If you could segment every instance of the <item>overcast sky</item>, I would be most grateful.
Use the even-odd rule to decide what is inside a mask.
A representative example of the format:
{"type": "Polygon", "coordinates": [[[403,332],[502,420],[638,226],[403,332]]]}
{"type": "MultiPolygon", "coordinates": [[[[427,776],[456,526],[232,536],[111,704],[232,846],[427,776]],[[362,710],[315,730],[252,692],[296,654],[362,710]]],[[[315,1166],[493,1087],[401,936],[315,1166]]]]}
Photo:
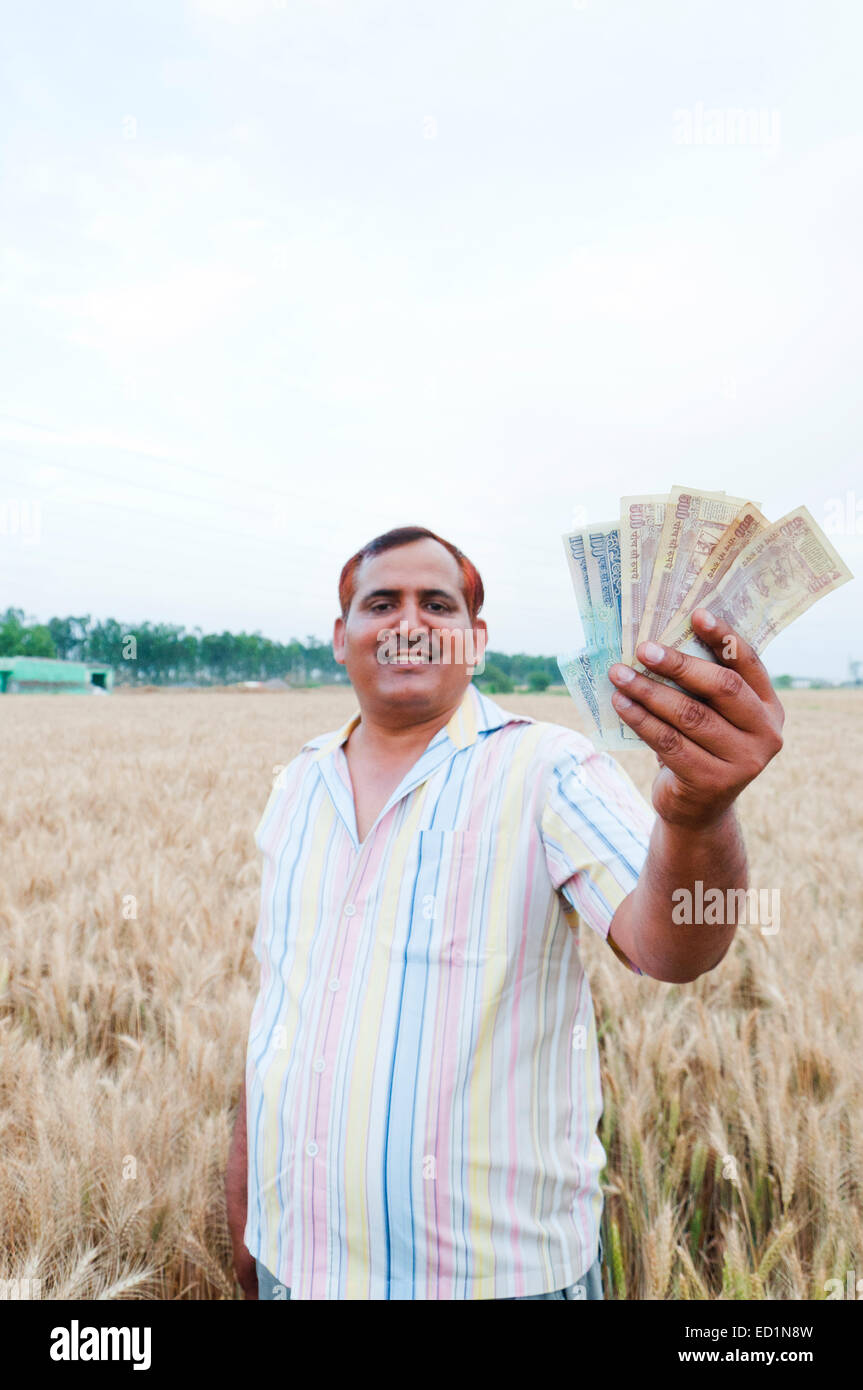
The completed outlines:
{"type": "MultiPolygon", "coordinates": [[[[695,485],[753,498],[773,519],[805,503],[856,575],[863,575],[863,473],[861,447],[863,151],[859,65],[863,29],[857,4],[820,1],[568,0],[113,0],[54,3],[7,8],[3,49],[0,440],[0,599],[41,620],[67,613],[329,639],[341,563],[366,540],[396,524],[425,524],[461,545],[483,572],[490,648],[558,654],[580,632],[560,534],[576,519],[610,519],[622,495],[695,485]]],[[[770,670],[845,678],[849,657],[863,658],[859,580],[823,600],[766,650],[770,670]]]]}

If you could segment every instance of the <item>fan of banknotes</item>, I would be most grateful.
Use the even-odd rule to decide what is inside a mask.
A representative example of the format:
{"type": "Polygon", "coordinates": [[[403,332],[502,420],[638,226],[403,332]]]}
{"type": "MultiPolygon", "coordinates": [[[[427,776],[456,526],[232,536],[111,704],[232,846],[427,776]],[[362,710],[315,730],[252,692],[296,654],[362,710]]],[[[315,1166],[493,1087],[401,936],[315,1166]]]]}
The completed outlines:
{"type": "Polygon", "coordinates": [[[645,671],[635,654],[638,644],[651,638],[667,646],[716,662],[713,652],[695,636],[690,619],[694,608],[705,607],[732,626],[760,654],[770,641],[818,600],[854,577],[804,506],[771,523],[751,500],[674,486],[669,495],[622,497],[620,519],[586,527],[563,536],[586,644],[557,658],[563,679],[597,745],[614,750],[639,746],[639,738],[619,717],[610,699],[614,690],[606,672],[619,660],[645,671]]]}

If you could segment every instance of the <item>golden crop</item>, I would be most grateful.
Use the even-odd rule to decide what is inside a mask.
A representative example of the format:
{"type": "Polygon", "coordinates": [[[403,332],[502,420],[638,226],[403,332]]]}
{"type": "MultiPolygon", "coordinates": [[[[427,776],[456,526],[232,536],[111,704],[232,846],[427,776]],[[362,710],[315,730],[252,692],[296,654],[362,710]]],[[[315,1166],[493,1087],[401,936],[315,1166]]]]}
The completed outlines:
{"type": "MultiPolygon", "coordinates": [[[[349,689],[251,695],[211,692],[116,693],[109,699],[20,695],[2,698],[4,866],[0,886],[0,1278],[40,1278],[45,1298],[239,1298],[232,1273],[222,1183],[259,968],[250,948],[258,907],[259,865],[253,835],[278,766],[287,763],[309,736],[339,726],[356,703],[349,689]]],[[[591,931],[579,933],[600,1029],[604,1094],[606,1298],[823,1298],[827,1278],[844,1278],[863,1251],[863,1067],[863,940],[861,934],[863,801],[855,774],[863,764],[863,702],[856,691],[794,692],[786,695],[786,748],[739,801],[754,885],[781,892],[781,928],[773,936],[743,925],[723,963],[690,985],[669,985],[632,976],[591,931]]],[[[503,706],[576,727],[575,708],[565,695],[499,696],[503,706]]],[[[646,794],[657,765],[648,750],[620,758],[646,794]]]]}

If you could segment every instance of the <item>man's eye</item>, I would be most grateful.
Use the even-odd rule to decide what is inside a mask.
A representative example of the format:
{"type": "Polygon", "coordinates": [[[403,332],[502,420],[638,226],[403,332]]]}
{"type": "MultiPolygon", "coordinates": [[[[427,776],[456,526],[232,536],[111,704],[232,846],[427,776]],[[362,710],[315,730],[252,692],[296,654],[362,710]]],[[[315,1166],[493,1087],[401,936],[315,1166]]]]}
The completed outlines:
{"type": "Polygon", "coordinates": [[[426,606],[433,608],[437,608],[445,612],[449,612],[449,606],[438,601],[432,601],[426,606]]]}

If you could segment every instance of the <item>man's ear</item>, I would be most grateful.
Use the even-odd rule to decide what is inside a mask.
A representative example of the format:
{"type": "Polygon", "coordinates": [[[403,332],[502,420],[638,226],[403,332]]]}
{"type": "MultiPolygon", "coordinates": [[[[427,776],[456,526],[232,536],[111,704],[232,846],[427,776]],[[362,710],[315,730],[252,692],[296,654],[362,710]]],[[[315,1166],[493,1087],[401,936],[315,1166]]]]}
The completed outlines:
{"type": "Polygon", "coordinates": [[[477,618],[473,623],[471,630],[472,636],[472,654],[473,660],[468,661],[468,669],[475,674],[481,674],[485,668],[484,655],[487,642],[487,625],[485,620],[477,618]]]}
{"type": "Polygon", "coordinates": [[[345,623],[342,617],[340,616],[335,619],[333,637],[333,650],[335,660],[340,664],[344,664],[344,651],[345,623]]]}

